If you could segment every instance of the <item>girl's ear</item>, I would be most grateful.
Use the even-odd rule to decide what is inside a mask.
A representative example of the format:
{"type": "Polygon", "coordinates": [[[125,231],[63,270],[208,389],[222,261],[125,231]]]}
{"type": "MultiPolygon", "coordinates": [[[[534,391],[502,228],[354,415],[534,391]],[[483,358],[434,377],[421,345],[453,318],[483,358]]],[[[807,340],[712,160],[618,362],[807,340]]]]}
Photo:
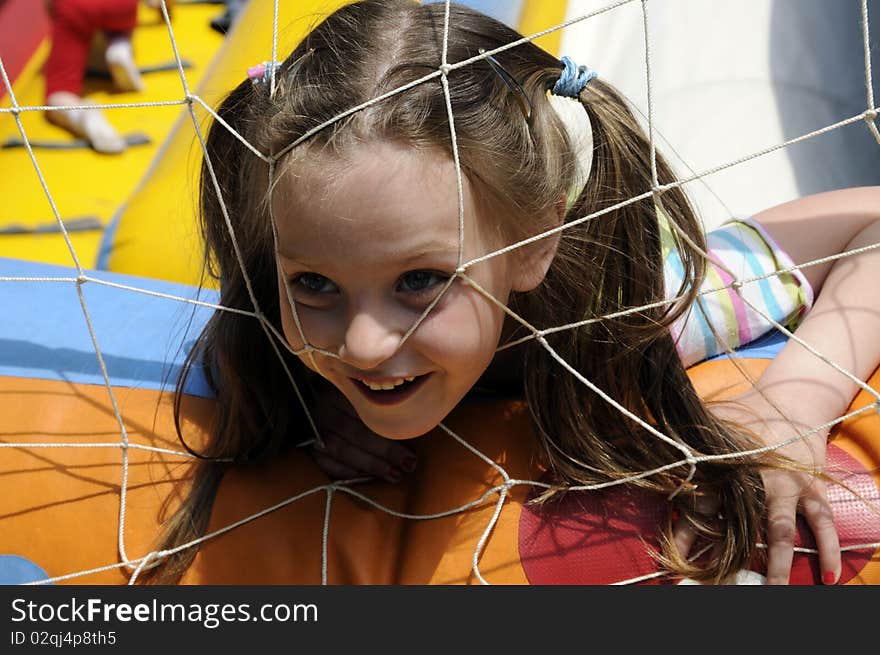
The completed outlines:
{"type": "MultiPolygon", "coordinates": [[[[544,238],[515,250],[516,255],[512,291],[527,292],[536,288],[544,279],[557,252],[561,231],[558,231],[544,238]]],[[[563,196],[548,214],[546,223],[548,230],[563,224],[567,202],[563,196]]]]}

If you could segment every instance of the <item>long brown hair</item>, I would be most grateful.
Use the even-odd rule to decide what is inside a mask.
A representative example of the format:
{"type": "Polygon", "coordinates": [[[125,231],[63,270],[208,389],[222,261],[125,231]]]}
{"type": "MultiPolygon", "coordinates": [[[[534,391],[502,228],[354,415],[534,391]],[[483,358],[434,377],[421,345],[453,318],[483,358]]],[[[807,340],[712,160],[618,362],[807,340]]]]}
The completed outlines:
{"type": "MultiPolygon", "coordinates": [[[[539,330],[655,303],[664,297],[657,205],[700,249],[706,249],[700,225],[682,190],[677,187],[627,203],[652,189],[650,143],[618,92],[597,78],[579,96],[592,124],[595,146],[590,179],[567,214],[558,250],[544,282],[532,292],[514,295],[509,306],[539,330]],[[575,219],[604,210],[601,216],[584,222],[575,219]]],[[[442,4],[420,4],[405,0],[367,0],[341,8],[316,27],[280,66],[273,97],[268,84],[244,81],[220,104],[218,116],[262,153],[275,153],[346,110],[438,70],[445,13],[442,4]]],[[[515,95],[484,58],[447,72],[462,168],[482,200],[509,221],[500,228],[516,240],[548,229],[534,217],[548,216],[574,180],[576,158],[564,128],[546,97],[563,68],[558,60],[529,41],[495,53],[496,59],[521,87],[533,107],[527,119],[515,95]]],[[[218,414],[210,443],[201,451],[190,495],[169,522],[159,548],[167,549],[203,535],[225,466],[216,457],[239,462],[266,457],[309,436],[304,411],[289,399],[290,387],[282,359],[308,397],[308,374],[289,352],[279,356],[258,319],[218,310],[201,333],[178,387],[177,419],[186,375],[197,365],[203,366],[218,397],[218,414]]],[[[677,238],[685,273],[681,301],[545,335],[546,345],[604,392],[694,454],[730,454],[743,450],[743,437],[712,417],[689,382],[669,332],[670,324],[695,301],[706,264],[698,251],[677,238]]],[[[542,499],[546,501],[569,486],[618,480],[681,460],[683,452],[657,439],[638,423],[626,418],[554,361],[545,346],[534,339],[521,346],[524,392],[557,486],[542,499]]],[[[267,163],[254,155],[223,125],[215,121],[210,130],[201,183],[201,219],[208,267],[221,282],[221,304],[258,313],[280,331],[281,327],[271,222],[266,201],[267,163]],[[238,246],[234,247],[226,222],[227,214],[238,246]],[[215,192],[214,175],[223,199],[215,192]]],[[[690,485],[683,486],[687,465],[631,482],[669,496],[679,489],[677,510],[722,546],[704,561],[690,563],[677,555],[667,535],[660,558],[670,569],[696,578],[722,580],[752,558],[761,516],[762,489],[756,461],[740,458],[699,465],[690,485]],[[696,514],[696,490],[720,498],[720,511],[730,519],[718,525],[696,514]]],[[[303,165],[310,151],[341,152],[365,140],[386,139],[453,152],[447,108],[437,76],[323,128],[295,149],[287,165],[303,165]]],[[[521,35],[500,23],[468,8],[451,6],[447,61],[457,63],[517,41],[521,35]]],[[[196,555],[192,547],[167,558],[151,577],[158,582],[174,581],[196,555]]],[[[657,171],[660,185],[675,181],[670,167],[658,156],[657,171]]]]}

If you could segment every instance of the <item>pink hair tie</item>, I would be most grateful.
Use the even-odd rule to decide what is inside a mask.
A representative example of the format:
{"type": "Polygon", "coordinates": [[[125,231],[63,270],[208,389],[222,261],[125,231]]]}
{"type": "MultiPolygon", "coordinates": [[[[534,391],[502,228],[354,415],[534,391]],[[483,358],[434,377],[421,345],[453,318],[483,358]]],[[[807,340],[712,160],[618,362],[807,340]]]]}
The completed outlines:
{"type": "Polygon", "coordinates": [[[247,75],[254,85],[264,82],[268,82],[273,68],[278,70],[283,62],[271,62],[265,61],[247,69],[247,75]]]}

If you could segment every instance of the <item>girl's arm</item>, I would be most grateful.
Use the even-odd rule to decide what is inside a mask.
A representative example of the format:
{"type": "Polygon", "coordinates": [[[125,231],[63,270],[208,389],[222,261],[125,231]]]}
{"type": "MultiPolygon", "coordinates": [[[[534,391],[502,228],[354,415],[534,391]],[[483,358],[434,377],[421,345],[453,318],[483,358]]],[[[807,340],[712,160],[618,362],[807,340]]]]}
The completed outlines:
{"type": "MultiPolygon", "coordinates": [[[[817,294],[814,305],[795,335],[857,378],[865,381],[880,363],[880,247],[861,253],[801,269],[817,294]]],[[[860,386],[790,339],[758,380],[755,390],[738,399],[758,412],[759,420],[731,408],[721,413],[755,430],[769,443],[777,443],[795,436],[792,426],[771,407],[774,403],[802,434],[843,415],[860,386]]],[[[764,211],[754,218],[797,264],[880,243],[880,186],[831,192],[807,197],[764,211]]],[[[764,474],[767,502],[768,584],[787,583],[793,555],[796,512],[803,514],[816,537],[824,582],[835,582],[840,576],[840,550],[824,483],[808,475],[771,469],[764,474]]],[[[783,448],[779,451],[809,466],[823,467],[828,430],[823,430],[798,443],[783,448]]]]}

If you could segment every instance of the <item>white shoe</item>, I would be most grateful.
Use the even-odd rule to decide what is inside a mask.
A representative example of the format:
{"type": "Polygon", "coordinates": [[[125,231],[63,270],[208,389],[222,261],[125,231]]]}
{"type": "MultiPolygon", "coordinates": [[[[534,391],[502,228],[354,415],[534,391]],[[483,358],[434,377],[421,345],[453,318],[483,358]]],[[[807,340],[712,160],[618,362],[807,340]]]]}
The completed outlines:
{"type": "MultiPolygon", "coordinates": [[[[118,154],[123,152],[127,146],[125,139],[119,135],[99,109],[85,107],[81,109],[74,109],[52,110],[46,112],[46,119],[51,123],[67,130],[76,136],[86,139],[97,152],[108,154],[118,154]]],[[[51,106],[79,105],[90,104],[77,96],[66,92],[54,93],[47,99],[47,103],[51,106]]]]}
{"type": "Polygon", "coordinates": [[[131,43],[126,39],[120,39],[109,43],[105,53],[105,59],[113,81],[116,88],[121,91],[128,92],[135,91],[139,92],[144,90],[144,84],[139,70],[134,59],[131,43]]]}
{"type": "Polygon", "coordinates": [[[81,110],[83,128],[86,137],[96,151],[107,154],[118,154],[123,152],[127,145],[125,140],[111,125],[100,110],[96,109],[81,110]]]}

